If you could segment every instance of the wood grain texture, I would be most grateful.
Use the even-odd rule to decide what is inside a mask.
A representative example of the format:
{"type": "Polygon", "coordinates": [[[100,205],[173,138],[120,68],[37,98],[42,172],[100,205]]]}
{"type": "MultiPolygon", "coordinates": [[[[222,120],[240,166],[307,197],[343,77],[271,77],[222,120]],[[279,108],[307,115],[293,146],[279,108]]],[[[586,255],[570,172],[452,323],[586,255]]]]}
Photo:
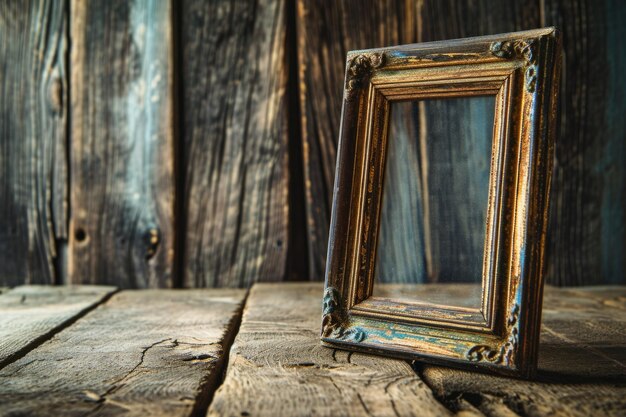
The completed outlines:
{"type": "Polygon", "coordinates": [[[93,286],[73,287],[29,286],[20,286],[0,296],[0,368],[22,356],[70,323],[97,305],[108,296],[115,291],[114,287],[93,286]]]}
{"type": "Polygon", "coordinates": [[[214,389],[222,370],[222,356],[228,345],[245,293],[241,290],[146,290],[122,292],[38,348],[0,371],[0,415],[86,415],[91,413],[102,416],[115,415],[132,415],[185,416],[206,410],[209,394],[214,389]]]}
{"type": "Polygon", "coordinates": [[[417,102],[396,102],[391,105],[391,116],[387,149],[377,256],[377,280],[381,282],[481,282],[486,228],[491,158],[494,124],[494,98],[490,96],[459,99],[424,100],[417,102]]]}
{"type": "Polygon", "coordinates": [[[350,50],[507,32],[539,27],[539,3],[516,1],[422,1],[414,2],[400,1],[370,2],[354,1],[322,2],[298,0],[298,15],[300,99],[303,126],[302,130],[307,200],[307,232],[309,236],[310,276],[323,277],[327,245],[337,141],[338,137],[346,53],[350,50]]]}
{"type": "Polygon", "coordinates": [[[553,181],[551,229],[547,249],[549,260],[548,281],[560,285],[618,284],[626,283],[626,149],[626,81],[622,73],[626,63],[626,26],[626,3],[614,1],[573,1],[545,0],[544,20],[546,24],[555,25],[562,29],[564,56],[561,90],[560,133],[555,150],[555,169],[553,181]]]}
{"type": "Polygon", "coordinates": [[[426,0],[423,4],[421,19],[422,27],[420,35],[422,42],[501,33],[533,29],[541,27],[540,12],[541,14],[540,0],[527,1],[517,0],[512,1],[504,0],[465,0],[461,1],[449,0],[438,1],[434,0],[426,0]]]}
{"type": "Polygon", "coordinates": [[[379,47],[415,42],[419,40],[418,34],[421,2],[393,1],[330,1],[298,0],[297,20],[298,40],[298,59],[300,106],[302,122],[303,158],[304,165],[310,278],[320,280],[324,274],[332,200],[337,144],[339,129],[346,57],[349,50],[379,47]]]}
{"type": "Polygon", "coordinates": [[[623,208],[626,204],[626,139],[626,121],[623,116],[626,111],[626,82],[621,74],[626,62],[626,29],[622,23],[626,17],[626,5],[615,0],[587,1],[536,0],[531,2],[513,1],[419,1],[411,5],[391,1],[374,4],[347,1],[335,2],[316,2],[300,0],[298,18],[301,109],[302,113],[305,172],[307,179],[308,228],[312,276],[320,276],[323,270],[338,127],[345,52],[352,49],[403,43],[446,39],[527,29],[555,24],[563,33],[564,62],[562,79],[560,136],[556,143],[549,242],[547,246],[548,282],[560,285],[585,285],[601,283],[623,283],[626,269],[626,219],[623,208]]]}
{"type": "Polygon", "coordinates": [[[419,301],[442,306],[472,307],[476,308],[480,306],[482,295],[482,283],[436,283],[414,284],[405,284],[387,283],[380,285],[374,285],[372,296],[404,301],[411,302],[419,301]]]}
{"type": "Polygon", "coordinates": [[[0,285],[12,286],[27,283],[49,284],[61,281],[55,272],[54,262],[58,255],[57,240],[67,238],[67,161],[66,157],[67,87],[66,56],[68,46],[66,2],[60,1],[34,1],[9,0],[0,3],[0,285]]]}
{"type": "Polygon", "coordinates": [[[184,161],[184,204],[185,224],[184,285],[188,287],[246,287],[256,281],[279,280],[284,278],[288,243],[288,191],[289,187],[286,84],[288,71],[285,53],[285,2],[281,0],[213,1],[184,0],[181,11],[182,69],[184,161]]]}
{"type": "Polygon", "coordinates": [[[494,133],[495,97],[475,97],[468,99],[425,101],[424,106],[424,140],[422,161],[426,160],[425,177],[421,178],[427,192],[425,199],[428,216],[423,219],[429,226],[427,261],[430,266],[427,270],[429,282],[482,282],[482,277],[488,203],[489,199],[490,167],[494,133]]]}
{"type": "Polygon", "coordinates": [[[169,1],[146,0],[84,1],[71,1],[71,36],[72,40],[71,101],[71,226],[69,256],[69,281],[75,283],[114,284],[124,288],[172,287],[174,244],[174,220],[173,75],[171,5],[169,1]]]}
{"type": "Polygon", "coordinates": [[[443,416],[450,415],[449,411],[434,399],[430,390],[416,375],[407,362],[355,353],[344,352],[320,346],[319,336],[322,284],[257,284],[251,289],[240,329],[232,348],[225,382],[216,393],[208,412],[208,416],[311,416],[333,416],[340,415],[363,416],[443,416]]]}
{"type": "Polygon", "coordinates": [[[547,287],[545,294],[538,378],[533,381],[515,380],[456,370],[427,366],[423,370],[422,375],[441,400],[449,404],[454,409],[457,402],[466,401],[487,415],[516,415],[541,416],[548,415],[571,416],[623,416],[626,411],[626,287],[591,287],[583,289],[559,289],[547,287]]]}
{"type": "MultiPolygon", "coordinates": [[[[429,281],[427,252],[426,229],[427,220],[425,210],[428,201],[424,178],[429,178],[421,173],[427,171],[420,156],[420,145],[425,142],[417,139],[421,139],[420,133],[425,131],[420,119],[424,112],[424,103],[401,102],[392,104],[390,116],[384,176],[381,215],[376,255],[375,277],[376,282],[399,283],[404,282],[417,283],[429,281]]],[[[375,290],[384,286],[374,286],[375,290]]]]}

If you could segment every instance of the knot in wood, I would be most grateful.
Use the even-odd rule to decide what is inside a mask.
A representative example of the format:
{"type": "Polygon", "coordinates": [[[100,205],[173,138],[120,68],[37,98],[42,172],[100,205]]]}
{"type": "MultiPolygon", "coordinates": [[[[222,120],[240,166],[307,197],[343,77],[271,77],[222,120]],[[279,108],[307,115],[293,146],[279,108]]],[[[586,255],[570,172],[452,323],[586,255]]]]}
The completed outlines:
{"type": "Polygon", "coordinates": [[[146,238],[145,238],[147,246],[146,253],[146,259],[152,258],[155,254],[158,248],[160,241],[160,233],[159,229],[155,228],[151,228],[146,235],[146,238]]]}

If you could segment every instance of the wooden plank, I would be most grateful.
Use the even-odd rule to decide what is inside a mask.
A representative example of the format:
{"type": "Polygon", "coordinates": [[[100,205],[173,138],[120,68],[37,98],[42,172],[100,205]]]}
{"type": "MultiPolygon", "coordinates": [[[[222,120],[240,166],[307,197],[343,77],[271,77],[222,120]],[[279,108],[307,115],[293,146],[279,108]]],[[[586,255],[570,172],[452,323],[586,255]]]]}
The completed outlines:
{"type": "Polygon", "coordinates": [[[392,104],[385,169],[381,217],[377,255],[376,279],[381,282],[482,282],[482,260],[485,241],[495,102],[494,97],[473,97],[467,98],[428,100],[392,104]]]}
{"type": "Polygon", "coordinates": [[[426,366],[421,374],[435,391],[439,398],[453,406],[456,401],[466,401],[489,416],[493,407],[499,407],[502,412],[496,415],[516,414],[538,416],[549,415],[572,416],[624,416],[626,411],[626,287],[614,287],[575,289],[558,289],[550,287],[546,289],[539,359],[538,380],[530,381],[516,380],[431,366],[426,366]]]}
{"type": "Polygon", "coordinates": [[[540,26],[541,0],[524,1],[518,0],[511,1],[505,0],[481,0],[477,1],[469,0],[460,1],[450,0],[438,1],[437,0],[424,1],[421,18],[422,25],[420,42],[494,34],[533,29],[540,26]]]}
{"type": "Polygon", "coordinates": [[[626,25],[626,3],[610,0],[589,2],[582,0],[544,0],[544,22],[548,25],[555,25],[563,31],[564,58],[561,89],[560,136],[556,142],[552,200],[551,227],[546,248],[550,260],[548,278],[549,282],[561,285],[624,284],[626,275],[626,217],[623,210],[626,205],[626,125],[626,82],[622,72],[626,64],[626,25]]]}
{"type": "MultiPolygon", "coordinates": [[[[392,104],[387,139],[383,194],[377,243],[375,277],[376,282],[398,283],[403,282],[417,283],[429,281],[429,270],[432,270],[432,256],[428,256],[431,247],[427,206],[429,202],[428,183],[428,163],[420,158],[424,153],[421,145],[427,145],[425,141],[415,139],[425,137],[419,133],[426,133],[423,117],[425,108],[425,103],[400,102],[392,104]]],[[[388,287],[376,284],[375,290],[388,287]]]]}
{"type": "Polygon", "coordinates": [[[437,283],[415,284],[394,284],[374,285],[373,296],[378,297],[400,300],[427,302],[433,304],[463,307],[472,307],[477,308],[480,304],[482,297],[482,283],[437,283]]]}
{"type": "Polygon", "coordinates": [[[72,68],[71,75],[71,134],[72,140],[71,163],[71,203],[72,211],[69,254],[69,278],[72,283],[112,284],[125,288],[172,287],[174,245],[173,58],[170,1],[144,0],[89,1],[72,0],[71,5],[72,68]]]}
{"type": "Polygon", "coordinates": [[[145,290],[122,292],[35,350],[0,371],[0,415],[85,415],[91,413],[99,415],[132,415],[185,416],[206,410],[210,396],[222,372],[223,358],[237,324],[245,292],[241,290],[145,290]]]}
{"type": "Polygon", "coordinates": [[[225,0],[184,0],[181,5],[182,87],[184,158],[184,208],[185,226],[184,285],[188,287],[245,287],[256,281],[281,280],[285,274],[289,219],[288,190],[289,186],[286,83],[288,70],[285,53],[286,33],[285,1],[281,0],[250,0],[233,2],[225,0]]]}
{"type": "Polygon", "coordinates": [[[408,2],[401,0],[383,2],[375,1],[330,1],[298,0],[297,20],[298,38],[298,60],[300,104],[302,119],[303,156],[305,183],[310,278],[320,280],[324,275],[335,168],[336,153],[340,119],[346,55],[349,50],[379,47],[418,41],[420,2],[408,2]]]}
{"type": "Polygon", "coordinates": [[[61,281],[55,274],[55,260],[58,256],[57,239],[66,239],[67,209],[67,161],[66,157],[67,87],[66,56],[68,46],[66,1],[30,1],[1,1],[0,6],[0,147],[0,285],[12,286],[31,283],[48,284],[61,281]]]}
{"type": "Polygon", "coordinates": [[[209,416],[307,416],[311,415],[322,416],[347,415],[356,416],[411,416],[443,416],[451,414],[445,407],[436,401],[430,390],[413,371],[409,364],[403,361],[335,350],[321,346],[319,337],[321,312],[322,284],[257,284],[252,288],[246,306],[240,329],[230,354],[228,369],[224,383],[216,393],[208,412],[209,416]]]}
{"type": "Polygon", "coordinates": [[[38,286],[20,286],[0,296],[0,368],[17,359],[95,307],[115,291],[115,287],[90,286],[68,287],[38,286]]]}
{"type": "Polygon", "coordinates": [[[299,58],[300,106],[303,124],[302,128],[307,210],[307,231],[309,238],[310,275],[319,279],[323,276],[327,245],[337,141],[338,137],[346,53],[350,50],[506,32],[539,27],[539,2],[513,1],[432,1],[408,2],[400,0],[383,2],[371,1],[325,1],[299,0],[297,22],[299,42],[299,58]]]}

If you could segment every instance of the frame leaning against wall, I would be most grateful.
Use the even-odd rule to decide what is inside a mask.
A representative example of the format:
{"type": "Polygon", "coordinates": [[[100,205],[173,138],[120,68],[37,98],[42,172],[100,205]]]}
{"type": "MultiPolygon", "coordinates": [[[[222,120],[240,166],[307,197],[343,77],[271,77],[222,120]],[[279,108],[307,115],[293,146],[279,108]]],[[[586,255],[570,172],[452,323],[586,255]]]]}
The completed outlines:
{"type": "Polygon", "coordinates": [[[560,64],[560,39],[554,27],[531,31],[352,52],[348,54],[324,296],[322,339],[326,345],[496,372],[530,378],[536,369],[543,285],[543,251],[545,238],[560,64]],[[495,96],[495,110],[482,283],[482,300],[480,308],[463,308],[396,301],[372,296],[390,109],[394,101],[474,96],[495,96]]]}

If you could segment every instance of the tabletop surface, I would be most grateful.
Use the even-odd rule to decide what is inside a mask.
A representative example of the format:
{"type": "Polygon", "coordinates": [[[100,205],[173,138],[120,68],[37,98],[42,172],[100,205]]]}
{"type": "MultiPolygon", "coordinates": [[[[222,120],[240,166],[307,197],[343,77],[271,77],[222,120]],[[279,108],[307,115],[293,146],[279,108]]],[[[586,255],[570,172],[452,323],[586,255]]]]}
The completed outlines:
{"type": "Polygon", "coordinates": [[[545,292],[538,376],[533,382],[325,348],[319,342],[322,283],[257,284],[250,290],[216,289],[119,291],[112,287],[83,286],[79,287],[24,286],[9,290],[0,288],[0,416],[25,415],[309,416],[455,416],[626,416],[626,287],[547,288],[545,292]]]}

